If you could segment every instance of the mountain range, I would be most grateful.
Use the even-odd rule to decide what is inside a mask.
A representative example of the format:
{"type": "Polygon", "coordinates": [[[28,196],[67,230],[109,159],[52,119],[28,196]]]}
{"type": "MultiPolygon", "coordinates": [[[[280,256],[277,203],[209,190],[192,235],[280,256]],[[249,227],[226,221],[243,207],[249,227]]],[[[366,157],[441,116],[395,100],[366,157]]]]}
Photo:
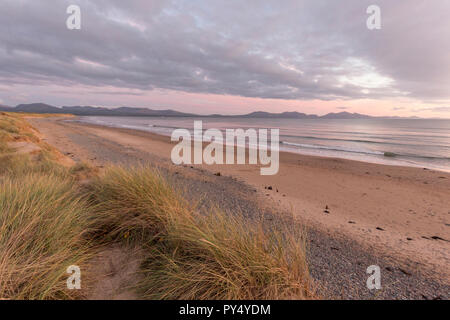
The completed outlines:
{"type": "MultiPolygon", "coordinates": [[[[102,107],[82,106],[67,106],[57,107],[42,103],[33,103],[29,104],[20,104],[15,107],[11,107],[0,105],[0,111],[13,112],[38,113],[71,114],[81,116],[134,116],[175,117],[239,117],[243,118],[290,119],[358,119],[381,118],[362,114],[345,112],[331,113],[321,116],[296,112],[273,113],[258,111],[247,114],[239,115],[224,115],[218,114],[204,115],[200,115],[189,113],[185,113],[172,110],[155,110],[144,108],[121,107],[112,109],[102,107]]],[[[380,117],[383,118],[401,118],[399,117],[380,117]]]]}

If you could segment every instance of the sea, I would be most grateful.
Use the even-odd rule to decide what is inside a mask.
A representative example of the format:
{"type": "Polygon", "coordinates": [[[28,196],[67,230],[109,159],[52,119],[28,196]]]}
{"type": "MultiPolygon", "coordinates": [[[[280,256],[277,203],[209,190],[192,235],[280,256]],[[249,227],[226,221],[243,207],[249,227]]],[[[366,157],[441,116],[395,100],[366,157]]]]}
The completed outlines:
{"type": "Polygon", "coordinates": [[[75,121],[112,127],[140,130],[170,136],[175,129],[182,128],[193,131],[194,121],[202,120],[204,129],[215,128],[222,130],[239,128],[246,129],[280,129],[280,150],[289,152],[326,157],[332,157],[384,164],[419,167],[450,172],[450,120],[438,119],[294,119],[275,119],[224,117],[127,117],[84,116],[75,121]]]}

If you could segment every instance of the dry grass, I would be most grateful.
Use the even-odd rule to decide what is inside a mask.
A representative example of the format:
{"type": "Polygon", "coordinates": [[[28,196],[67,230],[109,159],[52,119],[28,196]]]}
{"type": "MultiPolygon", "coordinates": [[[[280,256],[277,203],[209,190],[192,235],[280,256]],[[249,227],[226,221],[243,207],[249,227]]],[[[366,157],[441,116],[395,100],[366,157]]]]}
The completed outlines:
{"type": "Polygon", "coordinates": [[[67,277],[66,268],[72,264],[81,265],[90,254],[88,242],[83,237],[87,229],[89,213],[89,208],[86,202],[81,196],[68,169],[56,162],[56,151],[40,140],[35,131],[27,122],[19,117],[0,114],[0,147],[0,174],[0,299],[68,299],[80,296],[74,292],[67,290],[65,281],[67,277]],[[37,154],[19,154],[7,145],[12,141],[25,141],[38,144],[42,149],[37,154]]]}
{"type": "Polygon", "coordinates": [[[37,131],[33,128],[25,121],[23,116],[13,113],[0,113],[0,131],[2,140],[11,141],[30,141],[36,143],[41,141],[36,135],[37,131]]]}
{"type": "Polygon", "coordinates": [[[89,209],[85,201],[78,196],[72,181],[52,174],[43,175],[34,173],[23,176],[19,179],[12,177],[4,177],[0,184],[0,298],[13,299],[62,299],[73,298],[74,292],[67,290],[65,281],[67,277],[66,270],[69,265],[82,265],[84,260],[89,257],[88,246],[83,236],[87,229],[89,209]]]}
{"type": "MultiPolygon", "coordinates": [[[[31,161],[34,167],[38,164],[41,166],[52,168],[62,164],[65,157],[56,149],[42,140],[40,137],[40,133],[29,124],[25,119],[28,114],[10,113],[0,113],[0,174],[5,171],[14,172],[20,172],[20,170],[15,171],[10,165],[17,166],[14,162],[17,160],[19,161],[19,167],[25,167],[25,163],[29,166],[31,161]],[[39,151],[27,156],[21,157],[15,153],[13,145],[18,142],[24,142],[28,144],[36,146],[39,151]]],[[[48,115],[41,115],[44,117],[48,115]]]]}
{"type": "Polygon", "coordinates": [[[70,167],[69,171],[70,175],[74,177],[77,181],[88,182],[99,174],[99,170],[98,167],[95,167],[89,164],[84,162],[79,162],[81,163],[77,163],[71,167],[70,167]]]}
{"type": "Polygon", "coordinates": [[[61,177],[69,177],[70,173],[65,167],[56,162],[50,154],[42,152],[36,155],[20,154],[9,153],[5,155],[0,155],[0,176],[6,176],[19,178],[25,181],[25,176],[31,173],[42,174],[44,175],[50,172],[54,175],[57,175],[61,177]]]}
{"type": "Polygon", "coordinates": [[[94,209],[97,219],[95,223],[103,239],[139,243],[144,246],[146,256],[143,267],[144,279],[139,288],[145,298],[154,299],[307,299],[313,297],[305,256],[305,248],[300,235],[290,228],[282,227],[277,231],[267,231],[263,226],[263,221],[250,221],[237,214],[227,214],[219,211],[208,214],[200,214],[166,184],[163,179],[149,168],[142,167],[133,169],[111,168],[90,186],[91,195],[95,201],[94,209]]]}

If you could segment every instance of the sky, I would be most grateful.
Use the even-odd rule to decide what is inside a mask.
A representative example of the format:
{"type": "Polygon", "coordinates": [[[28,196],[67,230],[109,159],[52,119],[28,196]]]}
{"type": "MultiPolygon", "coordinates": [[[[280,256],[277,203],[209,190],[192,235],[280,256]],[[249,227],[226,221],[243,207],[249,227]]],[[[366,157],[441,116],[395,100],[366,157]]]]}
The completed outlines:
{"type": "Polygon", "coordinates": [[[42,102],[58,106],[87,105],[110,107],[124,106],[174,110],[204,114],[240,114],[260,110],[271,112],[295,111],[318,114],[344,111],[386,116],[450,117],[450,0],[413,0],[403,1],[381,0],[286,0],[282,1],[260,0],[141,0],[0,0],[0,104],[14,106],[21,103],[42,102]],[[66,11],[69,5],[78,5],[81,11],[81,30],[68,30],[66,22],[70,15],[66,11]],[[381,8],[381,29],[369,30],[365,24],[370,15],[366,11],[371,4],[381,8]]]}

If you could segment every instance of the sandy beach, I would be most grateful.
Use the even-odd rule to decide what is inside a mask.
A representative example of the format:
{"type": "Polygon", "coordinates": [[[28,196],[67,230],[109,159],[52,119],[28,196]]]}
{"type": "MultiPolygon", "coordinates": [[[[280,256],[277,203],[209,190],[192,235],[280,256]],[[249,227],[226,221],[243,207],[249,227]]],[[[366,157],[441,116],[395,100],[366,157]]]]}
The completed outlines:
{"type": "Polygon", "coordinates": [[[449,266],[450,258],[450,174],[421,168],[380,165],[340,159],[308,156],[284,152],[280,153],[280,170],[276,176],[261,176],[257,165],[208,165],[174,166],[170,160],[170,153],[174,145],[167,137],[146,132],[89,125],[57,119],[28,119],[31,124],[40,131],[46,141],[75,161],[86,161],[100,167],[113,163],[131,164],[144,161],[151,162],[169,172],[192,194],[204,195],[219,206],[238,207],[243,210],[266,210],[277,213],[288,212],[308,228],[309,245],[311,252],[311,273],[338,298],[372,298],[365,285],[367,265],[376,264],[381,266],[384,289],[380,295],[389,298],[411,298],[428,299],[448,297],[450,278],[449,266]]]}

